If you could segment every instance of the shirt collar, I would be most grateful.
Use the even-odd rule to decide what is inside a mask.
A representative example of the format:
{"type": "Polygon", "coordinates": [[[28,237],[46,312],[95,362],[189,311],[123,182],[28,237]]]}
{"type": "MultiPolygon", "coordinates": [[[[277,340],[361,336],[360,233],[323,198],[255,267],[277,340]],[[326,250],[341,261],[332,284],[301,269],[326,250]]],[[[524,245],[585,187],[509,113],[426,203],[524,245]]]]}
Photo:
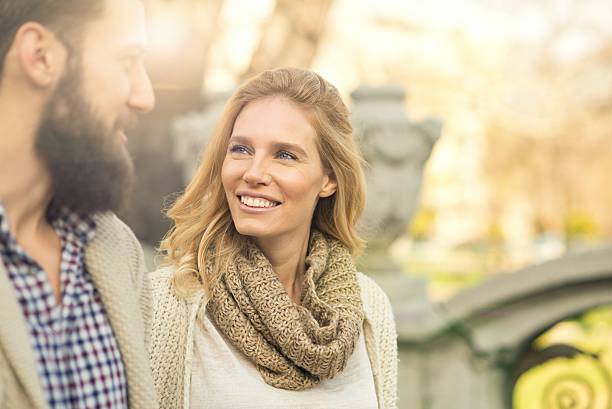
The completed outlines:
{"type": "Polygon", "coordinates": [[[95,235],[96,228],[96,224],[94,220],[91,216],[83,216],[69,209],[68,207],[52,202],[47,211],[47,218],[57,231],[58,230],[64,233],[69,233],[73,234],[85,245],[92,240],[95,235]]]}
{"type": "Polygon", "coordinates": [[[11,237],[10,228],[8,220],[6,216],[6,212],[2,201],[0,201],[0,245],[8,246],[11,237]]]}
{"type": "MultiPolygon", "coordinates": [[[[69,233],[73,234],[85,245],[92,240],[95,235],[96,228],[96,224],[94,220],[91,216],[82,216],[66,207],[52,202],[47,209],[47,219],[58,232],[69,233]]],[[[3,202],[0,199],[0,245],[8,247],[12,240],[12,236],[9,222],[3,202]]]]}

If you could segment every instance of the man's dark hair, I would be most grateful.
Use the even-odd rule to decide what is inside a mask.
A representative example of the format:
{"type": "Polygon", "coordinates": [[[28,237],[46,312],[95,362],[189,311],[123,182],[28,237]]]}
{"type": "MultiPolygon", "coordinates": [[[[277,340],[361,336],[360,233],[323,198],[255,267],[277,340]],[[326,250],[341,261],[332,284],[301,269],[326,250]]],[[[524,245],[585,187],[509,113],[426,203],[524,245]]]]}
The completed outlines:
{"type": "Polygon", "coordinates": [[[17,32],[22,25],[31,21],[37,22],[47,27],[54,32],[67,47],[71,50],[79,47],[81,30],[85,24],[101,14],[104,10],[106,0],[0,0],[0,82],[3,75],[5,59],[17,32]]]}

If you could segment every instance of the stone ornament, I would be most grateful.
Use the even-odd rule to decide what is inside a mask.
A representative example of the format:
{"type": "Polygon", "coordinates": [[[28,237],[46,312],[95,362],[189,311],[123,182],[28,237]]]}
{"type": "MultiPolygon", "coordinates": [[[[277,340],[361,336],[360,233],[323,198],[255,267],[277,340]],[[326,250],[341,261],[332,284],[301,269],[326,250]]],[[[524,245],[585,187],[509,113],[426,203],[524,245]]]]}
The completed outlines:
{"type": "Polygon", "coordinates": [[[360,265],[367,271],[391,271],[400,269],[390,261],[387,251],[392,242],[405,231],[417,208],[424,167],[441,132],[442,124],[438,120],[430,119],[420,122],[413,122],[409,119],[404,106],[405,92],[401,86],[388,85],[377,87],[362,86],[352,93],[353,110],[352,123],[366,162],[367,204],[361,224],[367,235],[368,249],[360,265]]]}

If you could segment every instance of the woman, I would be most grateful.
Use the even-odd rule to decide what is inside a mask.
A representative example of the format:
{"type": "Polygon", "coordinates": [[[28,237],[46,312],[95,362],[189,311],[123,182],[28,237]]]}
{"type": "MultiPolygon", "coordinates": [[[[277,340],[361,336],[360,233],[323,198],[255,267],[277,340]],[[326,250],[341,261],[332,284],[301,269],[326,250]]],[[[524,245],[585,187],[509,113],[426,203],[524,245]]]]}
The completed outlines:
{"type": "Polygon", "coordinates": [[[374,282],[356,271],[352,258],[364,245],[355,228],[365,200],[362,160],[353,139],[348,111],[335,88],[314,72],[289,68],[264,72],[241,86],[231,97],[196,174],[186,190],[167,213],[175,223],[160,245],[167,266],[152,274],[153,314],[151,321],[151,359],[161,408],[395,408],[397,363],[395,327],[388,299],[374,282]]]}

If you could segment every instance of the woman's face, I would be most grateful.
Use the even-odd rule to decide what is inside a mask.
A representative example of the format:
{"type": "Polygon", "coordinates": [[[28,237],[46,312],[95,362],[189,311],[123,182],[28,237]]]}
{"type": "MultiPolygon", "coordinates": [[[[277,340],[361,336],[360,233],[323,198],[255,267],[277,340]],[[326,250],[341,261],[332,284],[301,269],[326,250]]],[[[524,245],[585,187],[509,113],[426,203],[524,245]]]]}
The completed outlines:
{"type": "Polygon", "coordinates": [[[308,235],[313,214],[319,197],[326,197],[335,193],[336,183],[324,169],[316,144],[317,134],[304,113],[287,99],[280,97],[269,97],[248,103],[236,119],[222,168],[222,181],[234,223],[239,233],[262,240],[286,239],[288,243],[300,243],[308,235]]]}

